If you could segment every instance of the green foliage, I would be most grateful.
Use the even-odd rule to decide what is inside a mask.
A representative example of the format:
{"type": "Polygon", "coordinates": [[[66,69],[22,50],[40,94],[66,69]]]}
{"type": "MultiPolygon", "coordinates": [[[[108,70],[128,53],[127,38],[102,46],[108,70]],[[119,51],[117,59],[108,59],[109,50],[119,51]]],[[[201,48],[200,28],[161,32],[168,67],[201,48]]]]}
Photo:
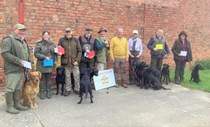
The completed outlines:
{"type": "MultiPolygon", "coordinates": [[[[201,64],[202,65],[204,69],[210,69],[210,59],[208,59],[206,60],[196,61],[194,65],[199,64],[201,64]]],[[[193,65],[193,67],[194,67],[194,66],[193,65]]]]}
{"type": "MultiPolygon", "coordinates": [[[[184,78],[184,82],[181,83],[181,85],[188,88],[201,90],[203,91],[210,92],[210,82],[209,84],[210,78],[210,70],[204,69],[206,70],[200,70],[199,73],[201,81],[199,84],[196,83],[192,81],[190,81],[191,75],[191,71],[189,70],[190,71],[185,71],[184,76],[185,80],[184,78]]],[[[171,73],[170,78],[172,83],[174,80],[173,81],[174,77],[174,70],[170,70],[170,75],[171,73]]]]}

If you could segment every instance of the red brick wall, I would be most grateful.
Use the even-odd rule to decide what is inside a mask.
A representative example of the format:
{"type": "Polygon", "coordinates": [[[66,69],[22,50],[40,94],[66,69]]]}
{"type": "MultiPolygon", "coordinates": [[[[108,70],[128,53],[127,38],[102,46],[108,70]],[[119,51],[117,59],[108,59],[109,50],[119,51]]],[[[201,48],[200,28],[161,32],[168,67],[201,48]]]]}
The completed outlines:
{"type": "MultiPolygon", "coordinates": [[[[173,0],[174,1],[158,0],[152,0],[148,1],[142,0],[46,0],[48,1],[40,0],[23,0],[25,9],[24,13],[25,19],[25,24],[28,29],[26,38],[30,45],[34,46],[36,41],[40,39],[42,31],[47,30],[51,32],[52,39],[56,43],[61,36],[63,36],[63,31],[66,26],[69,26],[75,29],[75,37],[83,34],[85,27],[90,26],[94,29],[94,35],[96,36],[100,27],[106,27],[108,31],[107,35],[110,40],[115,34],[116,27],[123,26],[125,33],[125,37],[129,38],[133,29],[141,30],[141,34],[144,44],[146,45],[152,35],[154,35],[158,28],[162,28],[170,49],[181,30],[186,30],[189,35],[189,39],[192,43],[194,62],[199,59],[205,59],[209,58],[210,39],[208,36],[210,32],[208,31],[210,26],[210,7],[209,9],[210,1],[205,0],[197,1],[173,0]]],[[[11,32],[13,25],[18,22],[18,4],[19,0],[3,0],[0,3],[0,38],[11,32]]],[[[148,49],[145,46],[145,50],[143,60],[149,62],[150,58],[148,49]]],[[[174,65],[172,54],[169,58],[165,59],[165,62],[170,63],[173,67],[174,65]]],[[[0,86],[4,83],[4,78],[0,80],[0,86]]],[[[0,68],[0,74],[2,77],[3,74],[0,68]]],[[[0,65],[2,64],[2,60],[0,58],[0,65]]]]}

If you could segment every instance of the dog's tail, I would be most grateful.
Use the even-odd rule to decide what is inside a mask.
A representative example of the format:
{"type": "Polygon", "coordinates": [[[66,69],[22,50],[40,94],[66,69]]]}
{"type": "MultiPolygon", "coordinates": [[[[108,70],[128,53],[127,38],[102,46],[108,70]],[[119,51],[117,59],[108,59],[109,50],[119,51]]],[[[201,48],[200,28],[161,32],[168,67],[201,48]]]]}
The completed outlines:
{"type": "Polygon", "coordinates": [[[170,88],[166,88],[161,85],[161,88],[164,90],[172,90],[170,88]]]}

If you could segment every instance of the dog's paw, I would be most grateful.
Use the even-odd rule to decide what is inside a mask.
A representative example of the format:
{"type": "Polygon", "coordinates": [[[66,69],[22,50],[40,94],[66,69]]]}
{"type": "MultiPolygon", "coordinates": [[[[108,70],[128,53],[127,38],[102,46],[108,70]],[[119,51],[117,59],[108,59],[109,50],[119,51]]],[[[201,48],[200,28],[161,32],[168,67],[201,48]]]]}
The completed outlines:
{"type": "Polygon", "coordinates": [[[35,106],[31,106],[31,109],[35,109],[35,106]]]}
{"type": "Polygon", "coordinates": [[[34,108],[38,108],[38,106],[35,102],[34,107],[34,108]]]}

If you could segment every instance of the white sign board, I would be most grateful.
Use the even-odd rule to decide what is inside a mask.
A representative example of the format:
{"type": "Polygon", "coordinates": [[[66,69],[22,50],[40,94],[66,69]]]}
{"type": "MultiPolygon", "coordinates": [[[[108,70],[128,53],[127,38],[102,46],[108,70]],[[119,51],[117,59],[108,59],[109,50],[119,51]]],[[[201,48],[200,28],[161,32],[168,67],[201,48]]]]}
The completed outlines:
{"type": "Polygon", "coordinates": [[[107,70],[99,71],[98,76],[94,76],[93,78],[95,86],[95,90],[98,90],[110,87],[115,86],[116,82],[115,84],[115,79],[113,69],[111,69],[107,70]]]}

